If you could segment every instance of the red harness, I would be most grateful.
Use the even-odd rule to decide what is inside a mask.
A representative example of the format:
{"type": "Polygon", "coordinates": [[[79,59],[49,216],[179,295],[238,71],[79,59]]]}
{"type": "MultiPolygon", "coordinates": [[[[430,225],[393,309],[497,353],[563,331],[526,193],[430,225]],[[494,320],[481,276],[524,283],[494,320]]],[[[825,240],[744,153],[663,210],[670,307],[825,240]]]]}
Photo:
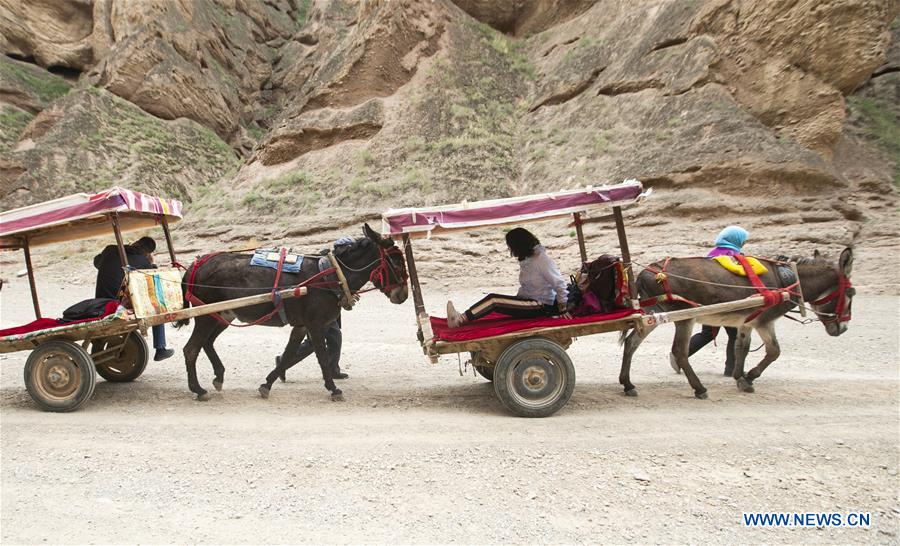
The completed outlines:
{"type": "Polygon", "coordinates": [[[836,268],[836,273],[838,277],[838,288],[829,294],[809,303],[816,306],[823,305],[837,298],[838,300],[834,312],[834,317],[827,319],[820,319],[822,323],[841,322],[849,322],[851,319],[851,313],[849,309],[845,309],[846,295],[847,290],[852,287],[850,280],[845,276],[840,268],[836,268]]]}
{"type": "MultiPolygon", "coordinates": [[[[273,310],[253,322],[245,324],[235,324],[222,318],[218,312],[209,314],[219,322],[224,325],[238,327],[245,327],[257,325],[266,322],[282,310],[284,301],[277,294],[286,253],[286,248],[281,248],[275,279],[272,290],[273,310]]],[[[194,261],[189,267],[189,277],[187,283],[187,290],[185,294],[185,300],[194,306],[206,304],[192,293],[197,272],[201,266],[213,257],[224,252],[215,252],[203,256],[194,261]]],[[[299,295],[299,287],[317,287],[332,283],[312,283],[322,277],[335,272],[335,268],[331,267],[318,273],[298,284],[291,286],[295,291],[295,295],[299,295]]]]}
{"type": "MultiPolygon", "coordinates": [[[[383,291],[388,291],[405,284],[408,278],[407,272],[402,268],[399,274],[390,263],[389,255],[394,254],[402,257],[402,252],[397,246],[386,249],[379,247],[380,263],[370,274],[369,279],[376,286],[371,289],[379,288],[383,291]],[[401,280],[391,282],[391,272],[401,280]]],[[[235,324],[222,318],[217,312],[209,314],[222,324],[237,327],[246,327],[264,323],[280,312],[283,306],[283,300],[277,295],[286,252],[286,248],[281,248],[280,255],[272,291],[273,310],[255,321],[245,324],[235,324]]],[[[213,257],[224,252],[215,252],[203,256],[195,260],[188,268],[189,273],[185,300],[195,306],[206,304],[193,293],[196,274],[200,267],[213,257]]],[[[327,268],[298,284],[292,286],[296,295],[301,287],[318,288],[324,288],[336,285],[338,281],[320,281],[320,279],[336,272],[336,263],[327,268]]],[[[355,293],[365,292],[369,290],[363,290],[355,293]]]]}
{"type": "Polygon", "coordinates": [[[649,307],[662,303],[671,301],[684,303],[692,307],[698,307],[701,305],[693,301],[672,293],[672,292],[666,272],[672,257],[667,257],[664,262],[663,266],[659,271],[650,266],[646,267],[647,270],[655,274],[657,282],[661,284],[665,294],[661,296],[656,296],[639,301],[640,308],[649,307]]]}
{"type": "Polygon", "coordinates": [[[747,317],[744,322],[749,322],[753,320],[766,310],[783,302],[783,292],[794,294],[791,290],[799,284],[799,279],[793,284],[784,288],[774,289],[770,289],[765,286],[753,269],[746,257],[741,254],[735,254],[733,257],[741,264],[748,279],[751,284],[763,298],[763,306],[756,310],[747,317]]]}
{"type": "Polygon", "coordinates": [[[378,266],[372,270],[369,277],[369,281],[373,284],[372,288],[356,292],[356,294],[378,289],[386,293],[398,287],[406,285],[408,277],[408,272],[402,267],[399,273],[395,270],[390,260],[390,255],[403,256],[402,251],[398,248],[393,246],[386,249],[379,245],[380,261],[378,266]],[[396,281],[391,281],[391,272],[399,279],[396,281]]]}

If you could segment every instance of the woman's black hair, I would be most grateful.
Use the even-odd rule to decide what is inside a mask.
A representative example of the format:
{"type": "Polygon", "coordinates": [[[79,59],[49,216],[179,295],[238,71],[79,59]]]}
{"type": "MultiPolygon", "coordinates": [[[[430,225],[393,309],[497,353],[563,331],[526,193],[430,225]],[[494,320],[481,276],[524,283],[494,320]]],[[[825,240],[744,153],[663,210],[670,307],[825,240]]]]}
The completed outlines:
{"type": "Polygon", "coordinates": [[[512,253],[519,261],[524,260],[534,254],[534,248],[541,243],[531,232],[523,228],[515,228],[506,233],[506,242],[512,253]]]}

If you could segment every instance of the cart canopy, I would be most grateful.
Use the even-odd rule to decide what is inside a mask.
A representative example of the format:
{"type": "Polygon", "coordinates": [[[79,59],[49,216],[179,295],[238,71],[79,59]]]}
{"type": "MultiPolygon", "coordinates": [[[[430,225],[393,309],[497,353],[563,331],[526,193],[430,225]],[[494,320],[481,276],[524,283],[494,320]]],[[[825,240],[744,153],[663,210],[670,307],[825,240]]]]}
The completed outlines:
{"type": "Polygon", "coordinates": [[[649,194],[649,190],[645,193],[642,185],[638,180],[630,179],[620,184],[586,188],[502,199],[489,200],[435,207],[395,209],[389,210],[382,215],[382,234],[394,237],[404,235],[419,237],[446,232],[475,229],[484,227],[519,223],[563,217],[576,213],[590,213],[616,206],[622,206],[636,203],[649,194]]]}
{"type": "Polygon", "coordinates": [[[30,247],[39,246],[58,242],[78,240],[110,234],[109,215],[116,214],[122,232],[149,228],[157,225],[161,216],[165,216],[170,224],[182,219],[182,206],[181,201],[156,197],[118,187],[113,188],[95,194],[81,193],[0,213],[0,249],[15,249],[23,247],[26,239],[30,247]]]}

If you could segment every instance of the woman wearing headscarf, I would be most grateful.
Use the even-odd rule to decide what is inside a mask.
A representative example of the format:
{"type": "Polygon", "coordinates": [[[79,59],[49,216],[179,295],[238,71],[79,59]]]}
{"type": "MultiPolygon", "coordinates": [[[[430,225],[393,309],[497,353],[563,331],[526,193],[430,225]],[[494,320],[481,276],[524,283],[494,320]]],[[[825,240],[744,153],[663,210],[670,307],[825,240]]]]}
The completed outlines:
{"type": "MultiPolygon", "coordinates": [[[[748,231],[739,226],[728,226],[719,233],[715,240],[713,249],[708,253],[706,257],[729,256],[741,254],[742,248],[749,236],[748,231]]],[[[689,345],[688,356],[692,355],[715,339],[719,331],[719,327],[703,325],[700,332],[692,336],[689,345]]],[[[724,375],[731,376],[733,372],[734,362],[734,349],[737,332],[736,328],[730,327],[724,327],[728,338],[726,349],[726,357],[724,375]]],[[[670,364],[675,371],[680,373],[680,369],[672,354],[670,354],[670,364]]]]}

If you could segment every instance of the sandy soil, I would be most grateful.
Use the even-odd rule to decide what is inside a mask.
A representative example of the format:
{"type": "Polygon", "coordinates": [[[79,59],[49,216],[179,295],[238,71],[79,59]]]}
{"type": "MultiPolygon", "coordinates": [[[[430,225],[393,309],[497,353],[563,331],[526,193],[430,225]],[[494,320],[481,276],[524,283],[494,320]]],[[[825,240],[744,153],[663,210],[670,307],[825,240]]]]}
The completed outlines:
{"type": "MultiPolygon", "coordinates": [[[[427,365],[415,341],[412,301],[398,307],[371,293],[344,320],[345,403],[331,403],[314,362],[303,362],[263,401],[255,390],[288,337],[286,329],[262,328],[226,331],[217,345],[228,369],[224,392],[213,392],[211,367],[201,358],[201,380],[213,393],[212,401],[199,404],[188,394],[181,355],[151,366],[134,384],[99,383],[91,402],[73,415],[39,412],[25,391],[21,372],[27,353],[0,355],[1,537],[2,543],[153,543],[390,542],[394,543],[757,542],[897,542],[900,525],[898,331],[900,297],[857,297],[849,333],[830,339],[819,325],[780,324],[783,355],[758,382],[756,394],[741,394],[721,372],[724,346],[707,348],[692,359],[709,390],[710,400],[696,400],[683,377],[674,375],[666,364],[672,326],[662,327],[640,348],[632,375],[641,396],[626,399],[617,383],[619,350],[614,333],[580,339],[570,349],[579,379],[570,404],[551,419],[531,420],[509,417],[494,396],[491,384],[467,371],[460,377],[457,358],[443,358],[438,366],[427,365]],[[871,529],[745,528],[740,520],[743,511],[871,512],[871,529]]],[[[6,326],[31,320],[26,280],[14,277],[0,294],[0,324],[6,326]]],[[[43,281],[45,314],[54,314],[92,292],[90,285],[43,281]]],[[[430,310],[440,309],[447,290],[440,284],[425,289],[430,310]]],[[[190,332],[170,330],[170,344],[181,348],[190,332]]],[[[461,303],[480,297],[480,289],[452,294],[461,303]]]]}

